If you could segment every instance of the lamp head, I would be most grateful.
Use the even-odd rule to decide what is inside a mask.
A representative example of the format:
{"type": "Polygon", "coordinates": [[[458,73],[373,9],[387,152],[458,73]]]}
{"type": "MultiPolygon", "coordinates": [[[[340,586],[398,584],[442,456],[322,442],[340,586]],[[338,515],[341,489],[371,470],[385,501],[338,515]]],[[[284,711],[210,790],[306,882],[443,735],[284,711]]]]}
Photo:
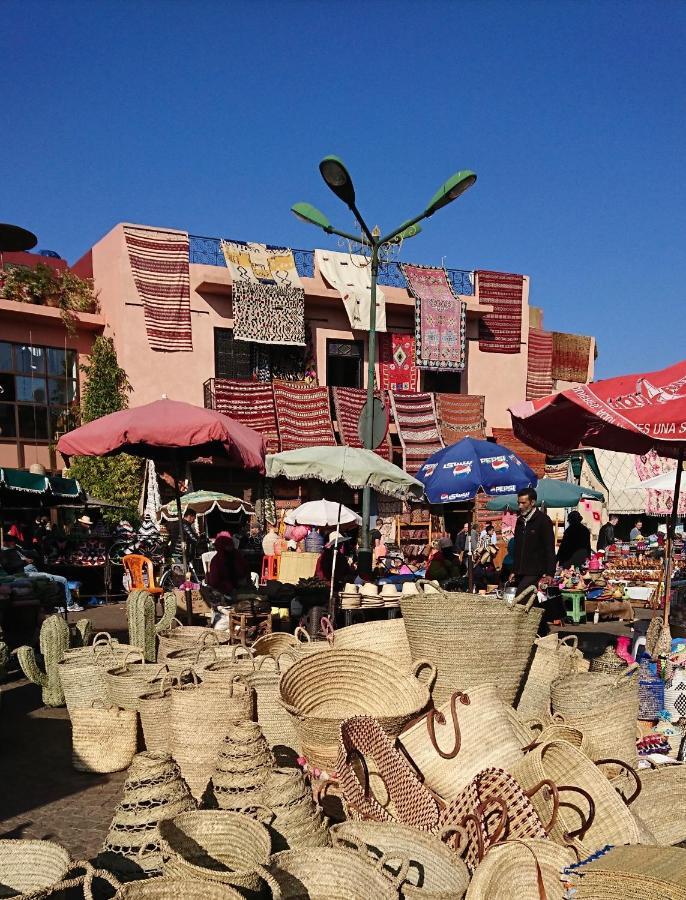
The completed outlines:
{"type": "Polygon", "coordinates": [[[291,207],[293,213],[301,220],[307,223],[315,225],[327,231],[332,227],[330,222],[323,213],[309,203],[299,202],[291,207]]]}
{"type": "Polygon", "coordinates": [[[451,202],[459,197],[475,183],[477,179],[476,173],[469,170],[462,170],[455,174],[443,184],[430,200],[424,213],[428,217],[451,202]]]}
{"type": "Polygon", "coordinates": [[[402,231],[392,239],[391,243],[400,243],[400,242],[413,237],[420,233],[422,230],[420,225],[415,223],[406,227],[404,227],[402,231]]]}
{"type": "Polygon", "coordinates": [[[322,177],[330,189],[344,202],[350,207],[354,206],[355,200],[355,192],[352,180],[342,160],[336,156],[330,155],[321,160],[319,167],[322,177]]]}

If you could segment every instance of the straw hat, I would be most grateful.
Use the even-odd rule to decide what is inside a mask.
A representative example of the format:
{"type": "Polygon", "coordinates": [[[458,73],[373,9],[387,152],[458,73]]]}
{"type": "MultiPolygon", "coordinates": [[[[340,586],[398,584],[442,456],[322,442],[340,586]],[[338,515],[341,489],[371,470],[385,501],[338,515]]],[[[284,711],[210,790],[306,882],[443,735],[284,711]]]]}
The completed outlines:
{"type": "Polygon", "coordinates": [[[378,588],[375,584],[371,583],[366,583],[360,587],[359,594],[364,598],[371,598],[375,599],[378,598],[378,588]]]}
{"type": "Polygon", "coordinates": [[[406,581],[402,583],[401,594],[404,596],[414,595],[418,593],[418,589],[414,581],[406,581]]]}
{"type": "Polygon", "coordinates": [[[384,584],[381,589],[381,596],[387,598],[395,600],[399,600],[399,593],[395,585],[391,584],[384,584]]]}
{"type": "Polygon", "coordinates": [[[341,593],[341,596],[357,596],[359,593],[359,586],[354,583],[346,583],[344,589],[341,593]]]}
{"type": "Polygon", "coordinates": [[[91,526],[94,524],[93,522],[88,515],[84,515],[79,518],[76,520],[80,523],[87,526],[91,526]]]}

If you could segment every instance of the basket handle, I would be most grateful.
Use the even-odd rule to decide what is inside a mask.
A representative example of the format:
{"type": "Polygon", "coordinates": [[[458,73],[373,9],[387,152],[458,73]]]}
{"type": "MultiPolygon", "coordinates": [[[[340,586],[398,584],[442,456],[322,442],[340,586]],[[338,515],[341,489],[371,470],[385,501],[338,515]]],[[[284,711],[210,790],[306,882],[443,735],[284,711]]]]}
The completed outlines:
{"type": "Polygon", "coordinates": [[[197,665],[199,662],[201,654],[205,652],[211,652],[212,656],[210,664],[217,661],[217,656],[215,646],[207,646],[203,643],[199,643],[195,656],[194,661],[194,665],[197,665]]]}
{"type": "Polygon", "coordinates": [[[558,789],[554,782],[549,779],[543,779],[533,787],[525,791],[526,796],[531,799],[538,791],[545,787],[549,790],[552,798],[553,808],[549,823],[543,825],[545,831],[549,834],[557,819],[559,808],[559,794],[558,789]]]}
{"type": "Polygon", "coordinates": [[[100,698],[96,698],[91,701],[91,708],[95,709],[100,708],[104,710],[118,709],[117,705],[112,703],[108,705],[100,698]]]}
{"type": "Polygon", "coordinates": [[[83,869],[83,874],[64,879],[57,883],[31,892],[21,894],[22,900],[42,900],[60,892],[83,886],[84,897],[88,900],[93,900],[92,883],[95,878],[99,878],[108,882],[115,890],[119,890],[121,883],[107,871],[95,869],[89,861],[75,861],[70,864],[65,875],[83,869]]]}
{"type": "Polygon", "coordinates": [[[308,632],[301,626],[297,626],[294,632],[294,636],[302,643],[311,643],[311,638],[308,632]],[[304,639],[300,637],[304,635],[304,639]]]}
{"type": "Polygon", "coordinates": [[[193,681],[193,685],[195,688],[199,687],[200,681],[195,670],[191,667],[186,667],[179,672],[177,676],[178,686],[181,687],[181,682],[184,676],[189,675],[193,681]]]}
{"type": "Polygon", "coordinates": [[[437,678],[437,667],[427,659],[422,658],[414,662],[411,667],[411,672],[414,677],[423,684],[431,691],[437,678]],[[428,675],[420,679],[419,672],[424,669],[428,669],[428,675]]]}
{"type": "Polygon", "coordinates": [[[426,721],[429,738],[434,749],[441,758],[447,760],[452,760],[457,756],[461,748],[461,734],[457,714],[456,705],[457,701],[464,705],[469,705],[471,701],[468,695],[460,691],[456,691],[451,696],[450,703],[450,707],[454,733],[454,748],[450,751],[443,751],[438,745],[435,730],[435,721],[442,725],[446,725],[446,719],[443,713],[439,710],[432,709],[427,713],[426,721]]]}
{"type": "Polygon", "coordinates": [[[617,792],[622,798],[627,806],[630,806],[637,798],[641,792],[642,788],[642,783],[636,770],[629,764],[622,760],[611,758],[604,758],[595,761],[595,766],[601,766],[606,764],[617,765],[626,771],[632,778],[634,782],[634,791],[628,798],[624,796],[620,790],[616,788],[617,792]]]}
{"type": "Polygon", "coordinates": [[[255,864],[253,870],[258,877],[266,883],[272,894],[273,900],[282,900],[283,896],[280,885],[276,879],[267,868],[259,864],[255,864]]]}
{"type": "MultiPolygon", "coordinates": [[[[557,785],[558,792],[568,791],[581,794],[588,803],[589,811],[587,820],[582,824],[580,828],[570,832],[565,832],[563,837],[565,841],[571,841],[575,839],[582,839],[590,828],[595,818],[596,811],[595,802],[592,796],[587,791],[580,787],[569,785],[557,785]]],[[[576,805],[574,808],[579,815],[583,815],[576,805]]],[[[569,804],[560,803],[564,806],[569,804]]]]}
{"type": "Polygon", "coordinates": [[[181,622],[178,618],[174,617],[173,617],[170,622],[169,626],[167,630],[170,631],[178,627],[183,627],[182,623],[181,622]]]}
{"type": "Polygon", "coordinates": [[[111,636],[107,631],[102,631],[95,634],[91,646],[95,649],[96,646],[100,644],[111,644],[112,640],[111,636]],[[99,640],[102,638],[104,640],[99,640]]]}
{"type": "MultiPolygon", "coordinates": [[[[162,663],[158,668],[150,679],[146,680],[151,684],[160,679],[161,673],[169,674],[168,667],[166,663],[162,663]]],[[[162,679],[164,682],[164,675],[162,679]]]]}
{"type": "Polygon", "coordinates": [[[572,635],[568,635],[558,641],[558,647],[563,646],[568,646],[572,648],[572,650],[578,650],[578,636],[574,634],[572,635]]]}
{"type": "Polygon", "coordinates": [[[93,881],[97,879],[107,882],[116,891],[120,890],[121,884],[117,878],[109,872],[103,869],[96,869],[89,863],[85,862],[80,865],[87,869],[83,885],[83,891],[85,900],[93,900],[93,881]]]}
{"type": "Polygon", "coordinates": [[[288,703],[280,697],[277,697],[277,702],[292,716],[300,721],[304,721],[306,717],[299,709],[292,705],[288,703]]]}
{"type": "Polygon", "coordinates": [[[161,680],[159,696],[163,697],[167,688],[167,682],[171,682],[172,686],[175,681],[178,682],[179,680],[178,676],[175,675],[168,671],[163,675],[161,680]]]}
{"type": "Polygon", "coordinates": [[[409,860],[401,856],[397,856],[382,853],[375,862],[375,866],[385,877],[389,879],[394,888],[399,891],[402,885],[406,880],[410,865],[409,860]],[[399,862],[398,872],[394,872],[389,865],[390,862],[399,862]]]}
{"type": "Polygon", "coordinates": [[[219,646],[219,638],[214,630],[210,630],[205,632],[199,636],[196,643],[200,645],[201,648],[204,648],[209,638],[211,638],[215,646],[219,646]]]}
{"type": "Polygon", "coordinates": [[[537,585],[529,585],[514,597],[510,608],[515,609],[518,605],[523,604],[524,611],[528,613],[531,609],[537,597],[537,585]],[[522,602],[526,599],[526,603],[522,602]]]}
{"type": "Polygon", "coordinates": [[[231,657],[232,663],[237,663],[236,654],[237,656],[238,651],[242,651],[242,655],[246,656],[254,661],[254,653],[248,648],[240,644],[238,644],[233,646],[231,657]]]}
{"type": "Polygon", "coordinates": [[[421,588],[421,593],[425,593],[424,589],[424,585],[429,585],[432,589],[431,593],[435,592],[440,594],[444,594],[446,593],[440,586],[436,586],[432,580],[424,578],[416,580],[415,583],[418,589],[421,588]]]}
{"type": "Polygon", "coordinates": [[[141,658],[137,661],[142,663],[145,662],[145,657],[143,651],[138,648],[132,648],[126,652],[120,668],[124,670],[128,668],[129,662],[129,657],[136,654],[141,658]]]}
{"type": "Polygon", "coordinates": [[[274,665],[274,670],[277,674],[281,672],[279,661],[281,655],[284,655],[280,653],[278,657],[268,656],[262,656],[257,659],[257,661],[253,660],[254,671],[259,672],[262,668],[265,663],[265,661],[270,660],[274,665]]]}
{"type": "Polygon", "coordinates": [[[320,623],[320,629],[323,636],[329,643],[332,647],[334,644],[334,638],[335,632],[333,624],[328,616],[322,616],[320,623]]]}

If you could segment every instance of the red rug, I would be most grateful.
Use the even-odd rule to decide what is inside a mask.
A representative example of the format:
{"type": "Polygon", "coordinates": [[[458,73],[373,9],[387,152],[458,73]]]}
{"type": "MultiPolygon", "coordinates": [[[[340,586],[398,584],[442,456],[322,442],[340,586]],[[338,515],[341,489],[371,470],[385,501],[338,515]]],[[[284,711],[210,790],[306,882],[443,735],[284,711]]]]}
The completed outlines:
{"type": "Polygon", "coordinates": [[[523,275],[485,271],[477,271],[477,286],[479,303],[493,305],[493,311],[479,318],[479,349],[484,352],[513,354],[521,352],[521,331],[523,288],[523,275]]]}
{"type": "Polygon", "coordinates": [[[385,332],[378,334],[379,362],[381,388],[385,390],[410,391],[417,391],[419,384],[419,372],[415,363],[415,335],[385,332]]]}
{"type": "Polygon", "coordinates": [[[468,436],[483,439],[485,435],[485,424],[484,412],[485,396],[444,393],[436,393],[436,400],[437,416],[442,437],[446,446],[453,444],[468,436]]]}
{"type": "Polygon", "coordinates": [[[443,447],[436,417],[434,394],[422,392],[388,392],[390,404],[403,452],[403,467],[408,473],[415,474],[428,457],[443,447]]]}
{"type": "Polygon", "coordinates": [[[409,291],[415,298],[415,326],[416,364],[418,368],[439,371],[462,371],[466,366],[466,305],[456,294],[444,268],[401,264],[401,269],[406,279],[409,291]]]}
{"type": "Polygon", "coordinates": [[[553,333],[537,329],[529,328],[526,395],[527,400],[539,399],[553,393],[552,361],[553,357],[553,333]]]}
{"type": "Polygon", "coordinates": [[[280,446],[281,451],[322,445],[335,446],[336,442],[330,410],[328,387],[315,387],[299,382],[275,381],[273,383],[274,399],[280,446]]]}
{"type": "Polygon", "coordinates": [[[273,393],[271,383],[215,378],[214,383],[215,407],[218,411],[262,433],[266,442],[267,452],[272,453],[278,452],[279,445],[273,393]]]}
{"type": "Polygon", "coordinates": [[[164,352],[193,351],[192,338],[189,275],[189,235],[124,226],[124,231],[131,269],[136,287],[143,304],[147,337],[152,350],[164,352]]]}
{"type": "Polygon", "coordinates": [[[588,381],[591,346],[591,338],[587,336],[556,332],[552,332],[552,375],[553,379],[579,383],[584,383],[588,381]]]}
{"type": "MultiPolygon", "coordinates": [[[[336,416],[341,443],[351,447],[362,447],[363,444],[359,436],[358,427],[363,407],[367,399],[367,390],[355,388],[333,387],[332,391],[336,416]]],[[[386,399],[385,404],[387,413],[386,426],[386,434],[383,441],[375,452],[387,460],[392,461],[391,445],[388,433],[388,403],[386,399]]],[[[376,396],[380,396],[377,392],[376,396]]]]}
{"type": "Polygon", "coordinates": [[[498,444],[507,448],[519,456],[534,472],[540,478],[544,476],[546,456],[528,446],[515,437],[512,429],[500,428],[492,428],[493,436],[498,444]]]}

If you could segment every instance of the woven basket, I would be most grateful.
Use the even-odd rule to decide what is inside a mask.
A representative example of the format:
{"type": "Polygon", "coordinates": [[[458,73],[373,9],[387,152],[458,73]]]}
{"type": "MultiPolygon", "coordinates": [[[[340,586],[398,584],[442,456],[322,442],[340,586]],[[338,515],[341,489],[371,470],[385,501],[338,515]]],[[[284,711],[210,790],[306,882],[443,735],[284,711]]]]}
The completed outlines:
{"type": "Polygon", "coordinates": [[[657,720],[665,704],[665,683],[659,675],[651,672],[650,668],[651,658],[645,653],[639,664],[640,671],[638,684],[639,704],[639,711],[638,716],[640,720],[657,720]]]}
{"type": "Polygon", "coordinates": [[[77,771],[91,772],[104,774],[119,771],[128,768],[136,752],[137,734],[137,712],[130,710],[121,710],[117,708],[93,705],[90,709],[75,708],[71,711],[72,733],[72,765],[77,771]]]}
{"type": "Polygon", "coordinates": [[[400,897],[411,900],[458,900],[463,896],[469,882],[469,873],[465,864],[459,857],[436,837],[420,832],[415,829],[392,823],[344,822],[331,828],[331,835],[334,847],[356,850],[377,859],[384,856],[390,859],[400,859],[409,863],[404,882],[400,886],[400,897]]]}
{"type": "Polygon", "coordinates": [[[665,683],[664,694],[664,703],[665,709],[669,712],[672,717],[686,717],[686,668],[679,666],[674,666],[673,669],[671,679],[665,683]]]}
{"type": "MultiPolygon", "coordinates": [[[[526,605],[509,606],[505,601],[464,593],[450,593],[432,587],[433,591],[427,598],[422,591],[401,597],[401,608],[413,660],[428,659],[439,672],[433,691],[434,703],[439,706],[448,701],[454,690],[466,690],[484,683],[496,683],[503,701],[512,704],[518,692],[542,615],[542,610],[530,608],[536,596],[534,591],[526,605]]],[[[420,580],[419,587],[428,583],[420,580]]]]}
{"type": "Polygon", "coordinates": [[[668,764],[652,769],[640,769],[640,776],[642,789],[640,794],[632,804],[631,811],[639,819],[655,838],[656,843],[663,845],[677,844],[686,841],[686,765],[668,764]]]}
{"type": "Polygon", "coordinates": [[[72,866],[70,855],[66,849],[50,841],[7,839],[0,841],[0,897],[24,898],[39,891],[46,891],[41,896],[55,896],[56,886],[65,880],[72,866]]]}
{"type": "Polygon", "coordinates": [[[161,823],[159,827],[166,874],[177,877],[203,879],[233,886],[244,890],[259,891],[261,886],[257,871],[269,861],[271,846],[269,834],[264,825],[245,815],[226,811],[204,811],[186,813],[161,823]]]}
{"type": "Polygon", "coordinates": [[[466,900],[528,900],[544,896],[549,900],[563,900],[565,893],[559,874],[564,867],[577,861],[572,849],[562,847],[549,840],[520,840],[503,842],[491,848],[475,872],[466,894],[466,900]],[[539,891],[539,873],[546,894],[541,895],[539,891]]]}
{"type": "Polygon", "coordinates": [[[236,674],[249,675],[255,671],[254,652],[241,645],[222,645],[221,647],[211,648],[209,653],[202,656],[200,668],[197,670],[201,676],[204,683],[224,685],[232,681],[236,674]],[[216,658],[210,658],[213,651],[216,658]]]}
{"type": "Polygon", "coordinates": [[[557,635],[552,634],[535,641],[536,650],[519,699],[516,705],[518,714],[524,719],[544,718],[549,714],[551,685],[558,677],[588,670],[589,664],[578,649],[578,638],[573,635],[560,640],[557,635]]]}
{"type": "Polygon", "coordinates": [[[591,672],[614,676],[622,675],[627,669],[627,662],[616,654],[615,649],[612,645],[608,645],[603,652],[603,653],[591,660],[589,668],[591,672]]]}
{"type": "Polygon", "coordinates": [[[114,896],[114,900],[242,900],[243,894],[228,886],[203,880],[186,878],[160,877],[132,883],[122,886],[114,896]]]}
{"type": "Polygon", "coordinates": [[[259,725],[253,722],[242,721],[231,723],[220,749],[212,780],[213,795],[218,808],[244,812],[252,814],[263,805],[262,788],[274,766],[274,758],[259,725]]]}
{"type": "Polygon", "coordinates": [[[169,670],[177,674],[190,666],[199,672],[211,664],[221,661],[225,661],[233,659],[236,650],[246,650],[238,645],[234,647],[227,643],[219,643],[218,632],[212,630],[200,636],[195,643],[189,646],[183,646],[168,653],[165,662],[169,670]]]}
{"type": "Polygon", "coordinates": [[[285,632],[275,632],[264,635],[259,638],[252,644],[251,649],[256,656],[270,656],[277,657],[285,651],[298,647],[299,642],[295,635],[285,632]]]}
{"type": "Polygon", "coordinates": [[[178,678],[167,671],[158,684],[148,693],[141,694],[138,701],[138,709],[145,743],[147,751],[170,752],[171,746],[171,689],[174,683],[178,683],[178,678]]]}
{"type": "Polygon", "coordinates": [[[216,632],[211,628],[203,626],[183,626],[178,619],[173,619],[169,629],[158,634],[158,662],[165,662],[168,654],[176,650],[197,648],[198,640],[203,638],[208,634],[216,637],[219,643],[229,643],[229,635],[224,632],[216,632]]]}
{"type": "Polygon", "coordinates": [[[70,713],[77,708],[90,708],[94,702],[110,703],[106,675],[106,670],[120,664],[130,651],[140,652],[135,646],[117,643],[105,632],[99,632],[91,646],[66,651],[63,659],[57,666],[67,708],[70,713]]]}
{"type": "Polygon", "coordinates": [[[359,623],[333,631],[330,643],[335,650],[348,649],[372,651],[386,657],[399,668],[409,671],[412,665],[412,658],[403,619],[399,618],[390,620],[359,623]]]}
{"type": "Polygon", "coordinates": [[[282,852],[273,855],[267,870],[278,886],[273,892],[275,897],[279,896],[286,900],[372,900],[398,900],[398,886],[404,878],[405,867],[397,874],[387,868],[385,858],[375,864],[358,853],[341,849],[325,848],[282,852]]]}
{"type": "Polygon", "coordinates": [[[416,677],[420,670],[428,667],[430,684],[436,671],[424,661],[416,661],[412,674],[404,672],[380,654],[358,650],[332,650],[326,653],[314,655],[300,661],[285,672],[281,681],[281,699],[285,708],[293,716],[301,752],[312,765],[330,771],[335,765],[338,754],[339,729],[342,721],[353,715],[373,715],[388,734],[396,736],[407,723],[425,709],[430,699],[429,688],[416,677]]]}
{"type": "Polygon", "coordinates": [[[311,790],[305,782],[302,772],[298,769],[275,769],[268,774],[263,786],[262,793],[265,807],[274,815],[269,824],[273,852],[290,849],[299,849],[309,847],[324,847],[330,844],[328,824],[322,816],[320,808],[314,803],[311,790]]]}
{"type": "Polygon", "coordinates": [[[686,900],[686,852],[680,849],[655,846],[612,847],[606,853],[584,861],[582,865],[574,871],[573,882],[576,889],[574,897],[580,900],[686,900]]]}
{"type": "Polygon", "coordinates": [[[489,684],[473,688],[466,692],[455,692],[447,703],[429,712],[400,735],[399,742],[420,773],[425,784],[447,801],[452,800],[481,769],[494,766],[509,769],[522,755],[521,745],[504,703],[500,699],[495,684],[489,684]]]}
{"type": "Polygon", "coordinates": [[[138,711],[139,707],[140,695],[149,692],[155,682],[160,680],[163,675],[168,671],[165,664],[149,663],[145,661],[142,651],[138,650],[128,652],[120,665],[107,670],[105,675],[109,697],[112,702],[121,708],[138,711]],[[138,657],[134,662],[129,659],[133,655],[138,657]]]}
{"type": "Polygon", "coordinates": [[[292,717],[281,703],[280,686],[283,669],[283,660],[290,658],[290,651],[286,651],[277,658],[263,656],[254,661],[254,670],[247,675],[247,683],[254,689],[256,697],[256,718],[271,748],[282,748],[286,751],[293,751],[298,745],[297,732],[292,717]]]}

